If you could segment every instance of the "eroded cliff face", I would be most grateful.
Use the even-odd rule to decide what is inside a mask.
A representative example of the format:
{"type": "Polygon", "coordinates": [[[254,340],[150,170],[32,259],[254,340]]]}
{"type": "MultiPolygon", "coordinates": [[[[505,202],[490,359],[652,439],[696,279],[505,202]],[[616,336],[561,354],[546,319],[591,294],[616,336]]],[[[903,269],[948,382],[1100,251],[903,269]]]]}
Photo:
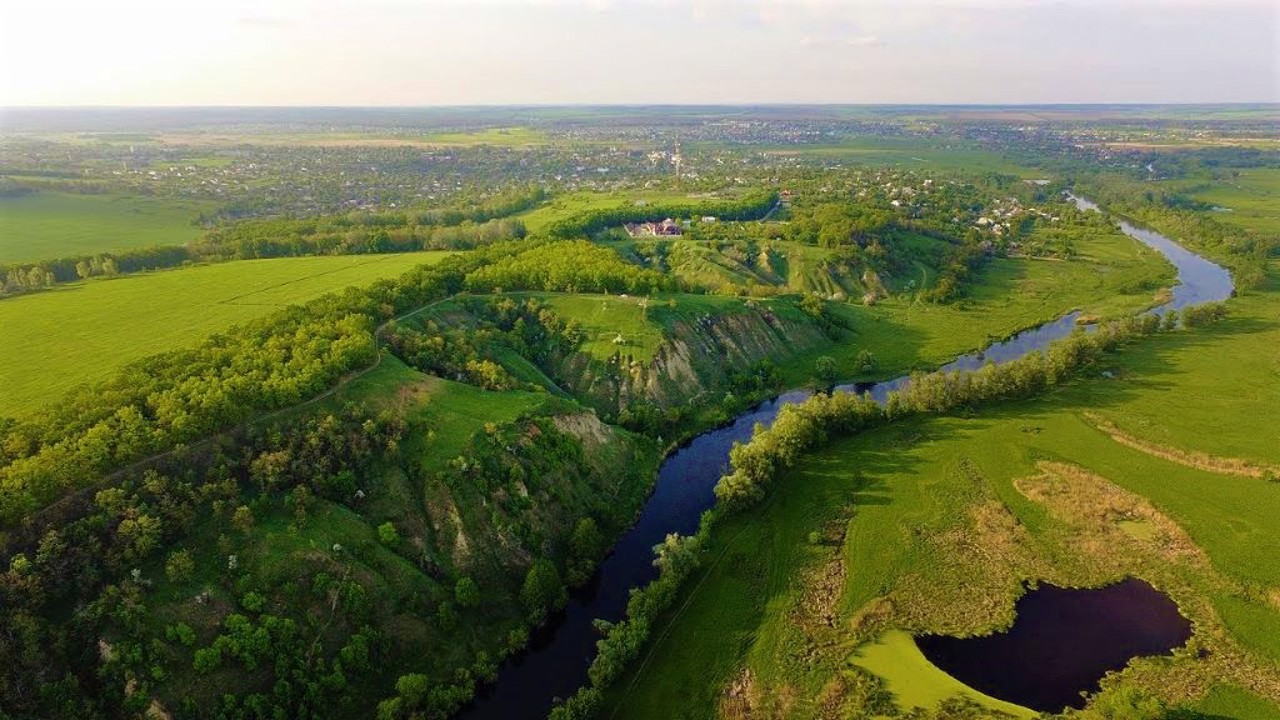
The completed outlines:
{"type": "Polygon", "coordinates": [[[823,346],[831,342],[814,320],[781,317],[765,306],[752,306],[731,314],[707,315],[674,324],[654,358],[645,364],[620,354],[604,362],[580,353],[564,360],[557,373],[566,390],[603,412],[614,413],[636,402],[647,402],[663,408],[698,402],[707,397],[720,397],[730,388],[732,376],[763,360],[780,362],[823,346]]]}

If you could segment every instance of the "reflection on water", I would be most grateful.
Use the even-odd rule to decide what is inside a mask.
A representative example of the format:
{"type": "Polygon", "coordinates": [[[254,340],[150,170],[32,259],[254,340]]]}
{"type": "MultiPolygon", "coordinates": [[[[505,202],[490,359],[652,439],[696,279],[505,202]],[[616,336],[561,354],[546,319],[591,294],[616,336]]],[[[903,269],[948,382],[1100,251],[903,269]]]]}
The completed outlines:
{"type": "Polygon", "coordinates": [[[1098,589],[1067,589],[1046,585],[1033,590],[1017,601],[1015,622],[1008,632],[973,638],[925,635],[915,640],[928,659],[951,676],[985,694],[1043,712],[1060,712],[1067,707],[1082,708],[1086,702],[1082,693],[1096,691],[1105,673],[1123,668],[1131,658],[1164,654],[1185,643],[1191,635],[1191,625],[1170,598],[1139,579],[1130,579],[1098,589]]]}

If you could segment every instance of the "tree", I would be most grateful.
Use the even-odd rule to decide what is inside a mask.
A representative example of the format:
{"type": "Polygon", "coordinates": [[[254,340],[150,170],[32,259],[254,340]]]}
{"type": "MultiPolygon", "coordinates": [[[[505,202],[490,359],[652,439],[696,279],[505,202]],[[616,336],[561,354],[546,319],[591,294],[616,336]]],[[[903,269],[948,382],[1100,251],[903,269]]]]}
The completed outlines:
{"type": "Polygon", "coordinates": [[[528,614],[530,622],[535,625],[542,624],[551,610],[562,608],[567,601],[567,593],[557,569],[550,560],[542,558],[535,561],[528,571],[520,593],[520,598],[528,614]]]}
{"type": "Polygon", "coordinates": [[[463,608],[473,608],[478,606],[481,600],[480,591],[475,581],[469,577],[465,576],[458,580],[455,586],[455,598],[459,606],[463,608]]]}
{"type": "Polygon", "coordinates": [[[570,540],[570,551],[573,559],[595,561],[604,553],[604,539],[598,528],[594,519],[587,517],[578,521],[570,540]]]}
{"type": "Polygon", "coordinates": [[[159,519],[140,512],[134,517],[127,518],[121,522],[117,529],[117,535],[125,544],[125,555],[128,559],[136,561],[145,557],[154,549],[158,547],[162,536],[162,525],[159,519]]]}
{"type": "Polygon", "coordinates": [[[385,545],[393,548],[397,546],[401,540],[397,530],[392,522],[388,521],[378,526],[377,530],[380,541],[385,545]]]}
{"type": "Polygon", "coordinates": [[[252,510],[246,505],[240,505],[234,512],[232,519],[232,523],[240,532],[247,534],[252,531],[255,521],[252,510]]]}
{"type": "Polygon", "coordinates": [[[450,632],[456,627],[457,621],[457,612],[448,600],[442,600],[437,607],[437,620],[441,630],[445,632],[450,632]]]}
{"type": "Polygon", "coordinates": [[[821,356],[816,360],[814,373],[817,381],[824,387],[834,385],[838,377],[838,370],[836,360],[829,356],[821,356]]]}
{"type": "Polygon", "coordinates": [[[170,582],[177,584],[189,582],[194,574],[194,561],[189,551],[184,549],[172,552],[166,561],[165,570],[166,576],[170,582]]]}

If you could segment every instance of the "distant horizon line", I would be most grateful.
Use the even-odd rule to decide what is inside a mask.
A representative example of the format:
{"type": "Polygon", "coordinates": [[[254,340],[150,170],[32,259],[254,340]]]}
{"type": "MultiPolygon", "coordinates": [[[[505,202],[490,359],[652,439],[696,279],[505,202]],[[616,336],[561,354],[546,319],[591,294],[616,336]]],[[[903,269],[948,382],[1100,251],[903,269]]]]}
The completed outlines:
{"type": "Polygon", "coordinates": [[[235,104],[113,105],[109,104],[11,105],[0,105],[0,110],[115,110],[250,109],[350,109],[388,110],[536,108],[642,108],[646,107],[705,108],[728,107],[738,108],[761,107],[946,107],[950,108],[1107,107],[1180,107],[1267,106],[1280,108],[1280,100],[1259,100],[1253,101],[1124,101],[986,102],[777,102],[773,101],[751,102],[685,103],[659,102],[617,103],[605,102],[550,102],[512,103],[345,105],[323,104],[285,104],[281,105],[235,104]]]}

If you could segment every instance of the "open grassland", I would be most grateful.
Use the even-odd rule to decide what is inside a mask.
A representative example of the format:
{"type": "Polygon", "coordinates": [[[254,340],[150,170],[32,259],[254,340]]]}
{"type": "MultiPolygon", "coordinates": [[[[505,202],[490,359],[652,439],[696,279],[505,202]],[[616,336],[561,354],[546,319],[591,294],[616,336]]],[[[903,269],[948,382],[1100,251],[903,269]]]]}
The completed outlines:
{"type": "Polygon", "coordinates": [[[37,192],[25,196],[0,198],[0,263],[28,262],[158,245],[180,245],[196,238],[201,230],[194,222],[203,205],[189,201],[108,194],[101,195],[37,192]]]}
{"type": "Polygon", "coordinates": [[[913,419],[826,446],[779,482],[767,504],[718,525],[704,567],[686,585],[686,597],[653,633],[657,640],[611,694],[612,717],[708,718],[726,703],[725,688],[742,688],[789,717],[813,717],[818,708],[855,700],[858,689],[878,682],[849,666],[871,670],[905,706],[949,691],[946,675],[911,675],[924,686],[903,686],[894,663],[860,663],[859,649],[890,629],[968,634],[1006,625],[1023,580],[1094,585],[1134,573],[1170,593],[1197,626],[1191,648],[1169,661],[1137,661],[1117,680],[1177,700],[1189,699],[1214,716],[1244,720],[1277,716],[1280,695],[1280,486],[1263,480],[1187,467],[1115,442],[1084,415],[1095,412],[1136,433],[1192,450],[1274,463],[1280,460],[1280,288],[1274,266],[1269,290],[1232,301],[1233,317],[1216,326],[1147,339],[1116,356],[1108,378],[1095,373],[1033,400],[986,407],[971,417],[913,419]]]}
{"type": "Polygon", "coordinates": [[[0,374],[5,380],[0,396],[0,415],[21,415],[77,386],[109,376],[126,363],[151,354],[179,348],[289,304],[307,301],[324,293],[395,276],[421,263],[434,263],[451,254],[445,251],[388,255],[289,258],[240,261],[70,284],[48,291],[0,300],[0,326],[5,329],[6,341],[0,345],[0,374]]]}
{"type": "Polygon", "coordinates": [[[426,136],[425,141],[434,144],[454,146],[469,146],[486,145],[502,147],[518,147],[548,144],[549,138],[545,132],[526,127],[500,127],[467,132],[457,132],[435,133],[426,136]]]}
{"type": "Polygon", "coordinates": [[[627,353],[644,363],[653,358],[663,339],[662,328],[650,319],[650,309],[665,304],[668,300],[602,295],[566,295],[545,294],[537,296],[561,317],[576,322],[584,332],[586,339],[581,350],[599,359],[607,359],[617,352],[627,353]]]}
{"type": "Polygon", "coordinates": [[[998,152],[965,145],[959,142],[947,143],[923,142],[919,140],[881,137],[858,137],[832,144],[792,145],[762,149],[766,152],[780,156],[794,156],[826,158],[876,166],[889,166],[920,170],[961,170],[971,172],[1000,172],[1027,178],[1044,178],[1045,171],[1021,164],[1015,159],[998,152]]]}
{"type": "Polygon", "coordinates": [[[1197,709],[1215,719],[1222,718],[1236,718],[1252,720],[1280,720],[1280,705],[1274,704],[1247,692],[1228,685],[1218,685],[1213,687],[1203,700],[1197,705],[1197,709]]]}
{"type": "Polygon", "coordinates": [[[699,199],[703,196],[669,191],[628,191],[613,193],[580,192],[555,197],[537,208],[514,216],[522,221],[529,233],[538,233],[554,222],[591,210],[619,208],[666,202],[691,202],[699,199]]]}
{"type": "Polygon", "coordinates": [[[1275,208],[1280,208],[1280,169],[1270,168],[1239,169],[1237,177],[1213,182],[1208,188],[1193,190],[1192,195],[1195,199],[1218,206],[1224,210],[1213,215],[1216,220],[1248,229],[1270,234],[1280,234],[1280,215],[1275,208]]]}

